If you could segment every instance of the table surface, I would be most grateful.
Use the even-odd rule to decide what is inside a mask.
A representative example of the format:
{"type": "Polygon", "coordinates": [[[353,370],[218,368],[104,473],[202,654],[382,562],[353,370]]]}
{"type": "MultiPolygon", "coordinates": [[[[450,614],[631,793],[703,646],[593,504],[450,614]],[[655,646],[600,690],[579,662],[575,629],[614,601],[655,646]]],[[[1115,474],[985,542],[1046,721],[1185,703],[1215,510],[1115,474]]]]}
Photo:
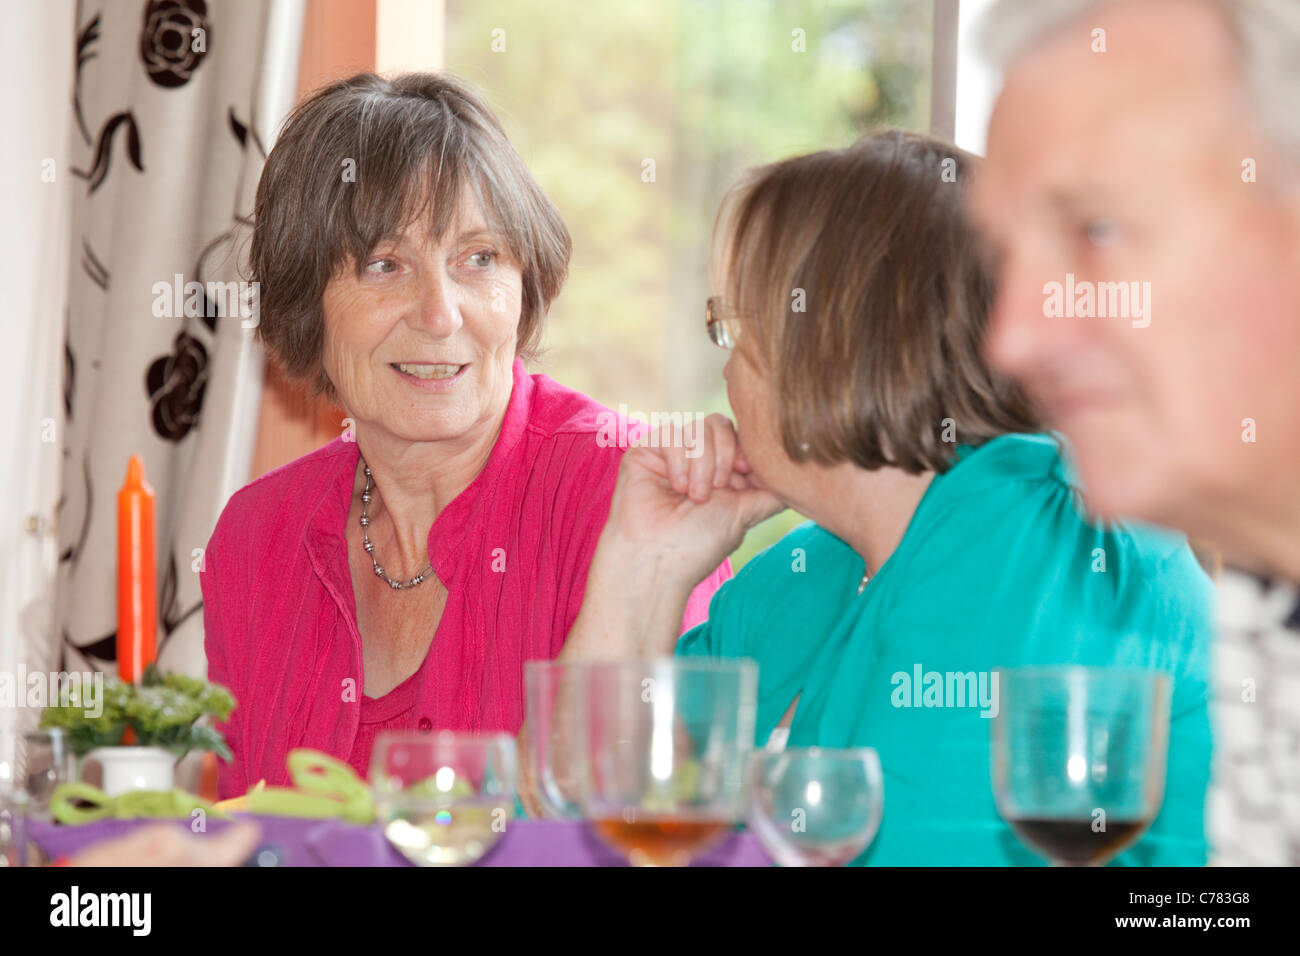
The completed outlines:
{"type": "MultiPolygon", "coordinates": [[[[413,866],[388,844],[379,825],[362,826],[335,820],[303,819],[235,814],[235,818],[255,820],[262,828],[261,845],[276,848],[283,866],[413,866]]],[[[510,821],[500,841],[477,866],[626,866],[624,859],[603,845],[582,822],[522,819],[510,821]]],[[[30,837],[51,858],[70,856],[101,841],[129,833],[137,827],[157,820],[109,820],[71,826],[32,819],[29,825],[30,837]]],[[[753,835],[746,831],[737,831],[694,863],[699,866],[767,866],[771,863],[753,835]]],[[[228,822],[208,821],[209,832],[218,833],[228,822]]],[[[170,821],[189,831],[189,819],[170,821]]]]}

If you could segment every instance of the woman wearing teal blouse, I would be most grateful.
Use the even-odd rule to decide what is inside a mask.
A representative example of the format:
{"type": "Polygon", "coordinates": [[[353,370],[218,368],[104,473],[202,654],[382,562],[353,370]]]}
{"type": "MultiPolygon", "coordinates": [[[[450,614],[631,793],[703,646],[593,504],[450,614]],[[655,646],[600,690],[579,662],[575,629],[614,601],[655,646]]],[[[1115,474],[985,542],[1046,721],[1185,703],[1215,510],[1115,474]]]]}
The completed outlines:
{"type": "Polygon", "coordinates": [[[1203,810],[1211,754],[1206,700],[1211,585],[1183,540],[1155,530],[1093,524],[1068,474],[1057,439],[1045,434],[1023,394],[991,372],[980,354],[993,285],[961,206],[974,159],[951,146],[916,134],[884,130],[845,149],[798,157],[757,170],[728,195],[715,228],[715,269],[722,294],[709,301],[709,334],[732,353],[724,372],[736,423],[714,415],[696,441],[632,449],[624,458],[609,518],[595,555],[584,604],[562,658],[669,654],[754,658],[760,667],[756,746],[788,733],[787,746],[875,747],[885,774],[885,811],[878,838],[857,862],[890,865],[992,865],[1037,863],[997,815],[990,778],[991,671],[995,668],[1071,664],[1148,668],[1172,675],[1174,692],[1165,801],[1154,826],[1118,863],[1204,865],[1203,810]],[[677,637],[690,589],[738,545],[746,529],[786,506],[812,519],[752,560],[714,595],[707,622],[677,637]],[[922,693],[930,674],[977,674],[974,699],[941,701],[922,693]]]}

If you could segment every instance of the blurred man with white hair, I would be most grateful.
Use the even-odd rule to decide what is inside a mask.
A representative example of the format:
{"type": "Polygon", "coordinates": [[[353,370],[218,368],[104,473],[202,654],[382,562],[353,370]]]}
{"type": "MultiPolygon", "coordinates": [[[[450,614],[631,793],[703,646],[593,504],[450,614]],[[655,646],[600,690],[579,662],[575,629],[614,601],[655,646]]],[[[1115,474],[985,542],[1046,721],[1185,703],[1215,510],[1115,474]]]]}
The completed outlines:
{"type": "Polygon", "coordinates": [[[990,123],[986,161],[973,187],[972,204],[999,261],[1000,290],[988,346],[993,362],[1025,383],[1055,426],[1068,436],[1091,509],[1102,518],[1135,518],[1174,527],[1217,545],[1232,567],[1220,579],[1220,638],[1215,660],[1215,779],[1207,812],[1215,863],[1300,865],[1300,591],[1300,314],[1300,1],[1290,0],[1003,0],[985,21],[985,47],[1004,69],[1004,85],[990,123]]]}

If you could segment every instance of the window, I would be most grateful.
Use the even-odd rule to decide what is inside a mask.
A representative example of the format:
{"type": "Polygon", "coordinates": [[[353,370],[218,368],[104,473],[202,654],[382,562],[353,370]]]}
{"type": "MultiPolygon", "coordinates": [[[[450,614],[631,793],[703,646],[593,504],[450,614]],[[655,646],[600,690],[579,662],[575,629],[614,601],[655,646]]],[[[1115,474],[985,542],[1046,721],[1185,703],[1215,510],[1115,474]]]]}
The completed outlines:
{"type": "MultiPolygon", "coordinates": [[[[814,2],[683,0],[591,4],[588,0],[549,0],[544,5],[446,0],[443,64],[483,89],[538,182],[561,210],[575,241],[569,281],[551,311],[544,355],[535,369],[627,412],[681,411],[730,413],[721,372],[726,356],[707,341],[703,321],[710,233],[719,200],[745,168],[798,153],[846,145],[878,123],[929,129],[933,4],[919,0],[818,0],[814,2]]],[[[802,519],[786,513],[751,533],[735,559],[738,564],[802,519]]]]}

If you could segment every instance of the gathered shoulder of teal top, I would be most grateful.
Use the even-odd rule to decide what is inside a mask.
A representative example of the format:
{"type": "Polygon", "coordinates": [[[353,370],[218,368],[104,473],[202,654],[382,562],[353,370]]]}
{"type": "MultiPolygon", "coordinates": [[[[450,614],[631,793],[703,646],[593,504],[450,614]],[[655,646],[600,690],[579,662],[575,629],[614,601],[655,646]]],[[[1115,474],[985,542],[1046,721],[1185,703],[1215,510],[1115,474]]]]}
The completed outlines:
{"type": "Polygon", "coordinates": [[[885,781],[884,815],[878,836],[857,865],[1031,865],[1039,861],[998,817],[991,785],[989,715],[977,699],[962,707],[928,707],[899,689],[925,672],[988,672],[995,668],[1068,664],[1152,668],[1172,675],[1173,691],[1167,777],[1163,807],[1148,833],[1116,861],[1120,864],[1198,866],[1206,864],[1204,808],[1212,752],[1207,697],[1213,586],[1181,536],[1148,527],[1089,523],[1052,435],[1003,435],[977,448],[959,446],[954,467],[931,482],[897,549],[859,595],[865,562],[840,539],[810,521],[750,561],[713,596],[708,621],[681,636],[678,655],[753,658],[760,666],[755,746],[762,746],[798,695],[787,747],[873,747],[879,752],[885,781]]]}

